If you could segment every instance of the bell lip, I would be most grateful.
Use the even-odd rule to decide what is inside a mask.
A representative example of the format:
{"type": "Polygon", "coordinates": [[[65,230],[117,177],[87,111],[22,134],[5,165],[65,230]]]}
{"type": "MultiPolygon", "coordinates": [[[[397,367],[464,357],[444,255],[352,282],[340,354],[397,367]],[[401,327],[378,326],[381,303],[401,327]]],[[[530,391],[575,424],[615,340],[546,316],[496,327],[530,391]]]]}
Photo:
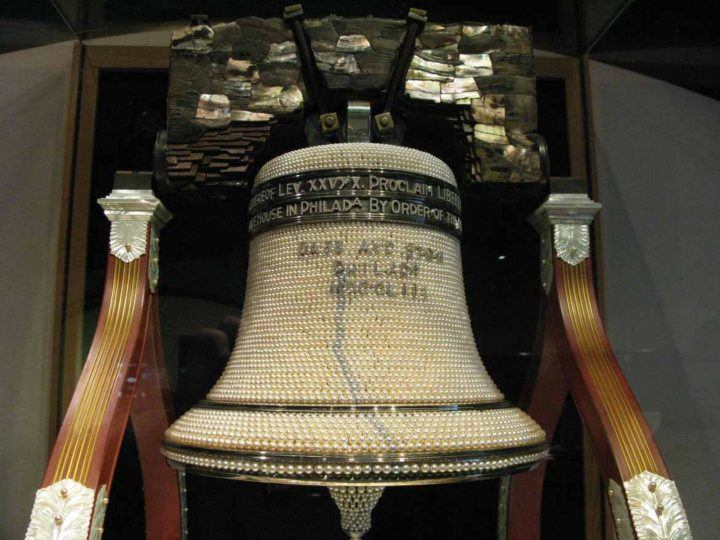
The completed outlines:
{"type": "Polygon", "coordinates": [[[442,454],[393,454],[330,456],[283,454],[264,452],[249,453],[195,448],[163,442],[161,451],[170,466],[176,469],[206,476],[270,483],[324,486],[328,485],[343,486],[412,485],[448,483],[494,478],[531,470],[547,459],[549,454],[549,444],[545,443],[480,451],[442,454]],[[189,459],[213,459],[232,463],[245,462],[265,466],[266,470],[249,471],[243,470],[233,471],[210,465],[204,466],[183,461],[182,457],[189,459]],[[270,465],[277,469],[280,464],[286,472],[288,464],[306,469],[302,473],[268,472],[270,465]],[[344,470],[349,466],[365,468],[362,472],[344,470]],[[379,472],[373,470],[367,471],[367,466],[384,468],[379,472]],[[323,468],[323,472],[316,472],[317,467],[323,468]],[[172,455],[184,454],[180,459],[172,455]],[[387,473],[387,466],[395,468],[387,473]],[[334,472],[325,472],[330,466],[334,472]],[[447,471],[449,464],[453,468],[447,471]],[[409,470],[405,466],[415,467],[409,470]],[[343,467],[338,473],[337,467],[343,467]]]}
{"type": "Polygon", "coordinates": [[[397,479],[393,477],[381,477],[376,481],[360,480],[354,481],[337,479],[316,480],[274,476],[251,475],[244,473],[236,473],[188,465],[168,459],[168,464],[176,470],[195,475],[213,478],[261,483],[305,486],[328,487],[394,487],[448,484],[495,479],[515,474],[532,471],[549,458],[547,456],[537,460],[517,465],[469,474],[450,476],[441,476],[437,475],[410,479],[397,479]]]}
{"type": "Polygon", "coordinates": [[[380,464],[396,462],[402,464],[418,461],[465,460],[479,460],[503,457],[516,457],[538,453],[549,449],[549,444],[545,442],[515,446],[509,446],[471,451],[438,453],[434,452],[416,453],[407,452],[366,454],[317,454],[289,453],[265,451],[244,452],[227,449],[213,449],[187,445],[180,445],[164,440],[162,444],[163,450],[197,453],[216,458],[229,457],[236,459],[243,459],[264,461],[277,460],[320,461],[324,463],[337,463],[355,464],[376,463],[380,464]]]}
{"type": "Polygon", "coordinates": [[[326,404],[289,404],[285,405],[254,403],[237,403],[203,399],[192,408],[200,408],[220,410],[254,411],[259,412],[281,412],[338,413],[372,412],[383,413],[430,412],[453,412],[457,411],[510,409],[517,408],[513,403],[505,399],[491,402],[460,403],[454,404],[422,404],[418,403],[396,404],[354,404],[348,405],[326,404]]]}

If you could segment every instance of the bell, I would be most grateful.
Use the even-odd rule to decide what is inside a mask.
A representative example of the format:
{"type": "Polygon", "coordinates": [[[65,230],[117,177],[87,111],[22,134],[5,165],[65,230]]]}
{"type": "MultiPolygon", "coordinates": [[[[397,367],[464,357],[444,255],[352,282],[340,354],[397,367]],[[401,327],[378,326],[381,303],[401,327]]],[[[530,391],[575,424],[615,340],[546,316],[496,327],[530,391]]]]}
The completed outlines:
{"type": "Polygon", "coordinates": [[[227,367],[206,398],[168,428],[162,450],[171,465],[191,472],[254,481],[327,486],[340,509],[343,530],[352,538],[360,538],[370,527],[370,514],[384,486],[431,484],[502,476],[531,469],[548,455],[544,432],[527,414],[509,404],[486,372],[474,342],[465,298],[460,249],[460,198],[454,176],[446,164],[427,153],[408,148],[374,143],[347,143],[309,147],[271,159],[258,173],[249,204],[251,237],[246,297],[236,344],[227,367]]]}

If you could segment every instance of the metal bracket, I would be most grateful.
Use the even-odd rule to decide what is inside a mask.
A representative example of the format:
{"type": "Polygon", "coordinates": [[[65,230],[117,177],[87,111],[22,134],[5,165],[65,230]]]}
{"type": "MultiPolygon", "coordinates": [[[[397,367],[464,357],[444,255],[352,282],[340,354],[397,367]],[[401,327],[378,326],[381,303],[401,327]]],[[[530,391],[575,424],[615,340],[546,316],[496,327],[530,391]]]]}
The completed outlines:
{"type": "Polygon", "coordinates": [[[152,172],[140,172],[118,171],[115,176],[114,188],[108,196],[98,200],[111,224],[110,238],[109,242],[111,254],[127,264],[148,252],[147,239],[147,225],[151,225],[148,272],[148,279],[151,292],[155,292],[158,281],[159,267],[159,231],[173,216],[151,190],[152,172]]]}
{"type": "Polygon", "coordinates": [[[540,164],[540,170],[542,174],[542,179],[546,181],[550,179],[550,161],[548,145],[544,137],[537,133],[533,133],[526,135],[534,144],[539,156],[540,164]]]}
{"type": "Polygon", "coordinates": [[[206,25],[209,23],[209,18],[207,14],[190,14],[190,23],[193,27],[197,26],[206,25]]]}
{"type": "Polygon", "coordinates": [[[507,540],[508,518],[508,511],[509,495],[511,480],[511,476],[507,475],[502,477],[499,482],[498,505],[497,532],[497,540],[507,540]]]}
{"type": "Polygon", "coordinates": [[[371,109],[369,101],[349,100],[347,106],[347,123],[346,136],[347,142],[371,142],[371,109]]]}
{"type": "Polygon", "coordinates": [[[612,512],[614,525],[616,534],[618,540],[633,540],[634,536],[632,530],[632,524],[623,491],[621,486],[611,478],[608,483],[608,496],[612,512]]]}
{"type": "Polygon", "coordinates": [[[338,115],[334,111],[329,113],[319,115],[322,132],[326,135],[331,135],[336,134],[338,130],[340,125],[338,115]]]}
{"type": "Polygon", "coordinates": [[[386,97],[382,112],[376,115],[374,123],[377,134],[381,137],[388,137],[394,133],[395,125],[391,113],[396,100],[403,92],[405,81],[415,50],[415,41],[427,21],[427,11],[415,8],[410,8],[407,17],[406,33],[402,44],[399,50],[397,59],[393,69],[390,82],[386,93],[386,97]]]}
{"type": "Polygon", "coordinates": [[[301,4],[293,4],[284,8],[283,18],[291,30],[296,47],[302,73],[302,77],[312,102],[318,110],[320,125],[323,134],[327,137],[333,137],[337,135],[340,125],[337,113],[330,111],[325,100],[315,56],[310,45],[310,41],[302,23],[304,19],[304,12],[301,4]]]}
{"type": "Polygon", "coordinates": [[[528,219],[538,232],[541,239],[541,277],[544,290],[549,295],[553,278],[553,248],[557,257],[571,265],[576,265],[588,258],[590,254],[590,239],[589,226],[601,205],[593,201],[587,196],[584,182],[576,179],[565,179],[551,181],[551,193],[545,201],[528,219]]]}
{"type": "Polygon", "coordinates": [[[186,473],[184,468],[178,471],[178,477],[180,505],[181,519],[181,536],[180,540],[187,540],[188,536],[188,517],[187,496],[186,473]]]}
{"type": "Polygon", "coordinates": [[[104,523],[106,511],[109,501],[107,494],[107,486],[103,485],[97,495],[94,508],[89,540],[101,540],[104,532],[104,523]]]}

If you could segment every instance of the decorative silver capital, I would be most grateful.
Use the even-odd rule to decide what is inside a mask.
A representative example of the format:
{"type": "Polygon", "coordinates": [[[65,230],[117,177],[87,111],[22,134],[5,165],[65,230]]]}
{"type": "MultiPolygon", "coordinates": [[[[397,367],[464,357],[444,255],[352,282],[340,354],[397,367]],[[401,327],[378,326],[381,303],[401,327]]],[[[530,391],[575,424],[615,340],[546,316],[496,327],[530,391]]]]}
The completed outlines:
{"type": "Polygon", "coordinates": [[[624,483],[625,490],[632,520],[638,540],[693,540],[686,514],[675,483],[671,480],[645,470],[624,483]]]}
{"type": "Polygon", "coordinates": [[[553,278],[553,246],[556,256],[568,264],[575,265],[585,260],[590,255],[590,241],[589,226],[601,205],[593,201],[585,193],[553,193],[545,201],[529,218],[530,223],[535,227],[541,238],[541,277],[544,290],[549,293],[553,278]]]}
{"type": "Polygon", "coordinates": [[[154,293],[158,282],[159,243],[158,232],[173,216],[150,189],[151,173],[139,173],[117,172],[114,190],[106,197],[98,200],[111,224],[110,238],[109,242],[111,254],[127,264],[147,253],[147,225],[151,225],[150,236],[150,250],[148,272],[150,290],[154,293]]]}
{"type": "Polygon", "coordinates": [[[70,479],[65,479],[37,491],[32,511],[30,523],[25,538],[27,540],[76,540],[88,537],[95,496],[94,490],[70,479]]]}

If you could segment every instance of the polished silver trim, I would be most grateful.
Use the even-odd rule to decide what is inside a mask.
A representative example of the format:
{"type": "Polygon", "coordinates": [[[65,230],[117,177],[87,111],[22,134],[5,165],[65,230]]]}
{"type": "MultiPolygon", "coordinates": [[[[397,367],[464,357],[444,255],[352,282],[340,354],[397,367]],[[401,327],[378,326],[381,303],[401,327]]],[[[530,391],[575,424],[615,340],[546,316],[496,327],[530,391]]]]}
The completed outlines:
{"type": "Polygon", "coordinates": [[[644,471],[624,483],[627,500],[634,527],[638,540],[692,540],[692,535],[685,511],[676,486],[672,480],[650,472],[644,471]]]}
{"type": "Polygon", "coordinates": [[[614,479],[609,479],[608,484],[608,497],[611,507],[615,532],[618,540],[632,540],[635,538],[633,533],[632,524],[622,487],[614,479]]]}
{"type": "Polygon", "coordinates": [[[107,495],[107,486],[103,485],[97,495],[94,508],[89,540],[101,540],[104,532],[104,522],[107,508],[109,503],[109,499],[107,495]]]}
{"type": "MultiPolygon", "coordinates": [[[[347,122],[346,137],[348,143],[370,142],[371,138],[371,109],[369,101],[359,100],[349,100],[347,104],[347,122]]],[[[353,36],[342,36],[340,38],[349,38],[353,36]]],[[[362,36],[363,38],[367,44],[367,39],[362,36]]]]}
{"type": "Polygon", "coordinates": [[[498,501],[497,535],[497,540],[507,540],[508,513],[509,493],[512,476],[508,475],[502,477],[499,482],[498,501]]]}
{"type": "Polygon", "coordinates": [[[541,239],[540,255],[541,259],[541,277],[544,290],[549,295],[553,279],[553,262],[555,256],[569,264],[576,265],[585,260],[590,254],[590,241],[589,226],[602,205],[593,201],[585,193],[553,193],[545,201],[528,219],[538,232],[541,239]],[[555,251],[553,256],[553,246],[555,251]]]}
{"type": "Polygon", "coordinates": [[[154,194],[151,189],[113,189],[107,197],[98,199],[98,203],[103,209],[106,216],[111,223],[109,243],[110,253],[124,263],[129,263],[147,253],[148,225],[150,226],[150,242],[148,272],[148,281],[151,292],[155,292],[159,277],[159,243],[158,234],[160,229],[172,218],[172,214],[154,194]]]}
{"type": "Polygon", "coordinates": [[[264,451],[256,452],[246,452],[226,450],[217,450],[179,445],[163,442],[163,448],[178,451],[198,452],[210,456],[232,456],[237,458],[267,462],[273,459],[278,460],[319,461],[330,464],[357,463],[386,463],[395,461],[401,463],[424,462],[436,462],[444,460],[477,461],[502,457],[518,457],[547,451],[550,446],[546,443],[481,450],[466,452],[444,453],[388,453],[344,455],[340,454],[296,454],[264,451]]]}
{"type": "Polygon", "coordinates": [[[186,473],[184,467],[180,467],[177,472],[178,477],[180,508],[181,534],[181,540],[187,540],[188,536],[188,507],[187,496],[186,473]]]}
{"type": "Polygon", "coordinates": [[[25,536],[25,540],[75,540],[88,537],[96,491],[71,479],[64,479],[38,490],[36,494],[29,525],[25,536]]]}
{"type": "Polygon", "coordinates": [[[482,452],[447,454],[440,455],[434,454],[386,454],[366,456],[309,456],[283,455],[268,452],[254,453],[243,453],[215,451],[176,446],[165,443],[160,450],[172,466],[198,474],[244,480],[275,483],[313,485],[415,485],[458,482],[468,480],[494,478],[532,469],[547,458],[548,445],[537,445],[482,452]]]}

